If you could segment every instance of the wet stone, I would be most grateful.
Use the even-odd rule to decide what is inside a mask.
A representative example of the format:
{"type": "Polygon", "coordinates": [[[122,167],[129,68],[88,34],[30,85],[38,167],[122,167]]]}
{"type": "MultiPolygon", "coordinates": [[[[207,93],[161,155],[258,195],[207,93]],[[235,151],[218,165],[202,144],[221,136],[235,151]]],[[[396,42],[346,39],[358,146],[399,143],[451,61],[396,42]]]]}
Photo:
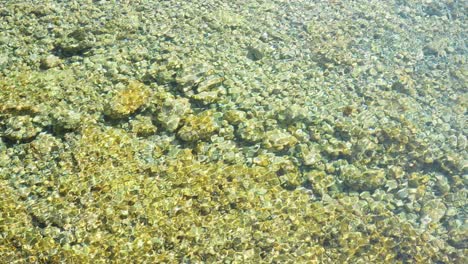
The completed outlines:
{"type": "Polygon", "coordinates": [[[254,47],[248,47],[247,52],[247,58],[248,58],[254,61],[258,61],[262,59],[264,57],[264,53],[259,49],[254,47]]]}
{"type": "Polygon", "coordinates": [[[8,118],[5,124],[6,128],[3,134],[4,137],[11,140],[19,141],[28,140],[34,138],[42,129],[33,123],[33,119],[29,116],[13,116],[15,117],[8,118]]]}
{"type": "Polygon", "coordinates": [[[421,215],[421,223],[424,224],[432,223],[432,222],[436,223],[440,221],[445,214],[447,210],[447,206],[443,203],[441,199],[434,199],[427,202],[425,202],[422,208],[421,215]]]}
{"type": "Polygon", "coordinates": [[[41,58],[40,67],[43,69],[48,69],[56,67],[60,65],[61,64],[61,60],[59,57],[52,55],[50,55],[46,57],[42,59],[41,58]]]}
{"type": "Polygon", "coordinates": [[[170,98],[163,101],[162,107],[160,111],[157,115],[157,120],[169,131],[175,131],[180,125],[181,120],[191,111],[190,104],[189,100],[185,98],[181,98],[175,99],[170,98]]]}
{"type": "Polygon", "coordinates": [[[112,118],[122,118],[128,116],[136,111],[145,104],[148,100],[150,96],[150,90],[143,84],[137,81],[131,81],[126,87],[114,94],[108,104],[108,107],[105,111],[106,115],[112,118]]]}

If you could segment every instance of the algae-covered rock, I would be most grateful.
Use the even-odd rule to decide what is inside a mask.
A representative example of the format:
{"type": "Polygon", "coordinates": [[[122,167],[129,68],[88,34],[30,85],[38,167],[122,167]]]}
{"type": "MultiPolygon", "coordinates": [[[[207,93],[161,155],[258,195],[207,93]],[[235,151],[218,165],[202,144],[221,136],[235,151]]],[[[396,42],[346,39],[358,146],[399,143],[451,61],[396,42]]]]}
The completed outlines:
{"type": "Polygon", "coordinates": [[[247,58],[248,58],[254,61],[258,61],[262,59],[265,55],[265,54],[260,48],[252,46],[249,46],[247,49],[247,58]]]}
{"type": "Polygon", "coordinates": [[[81,27],[79,27],[72,31],[65,36],[55,41],[54,51],[59,54],[63,57],[80,56],[84,56],[86,52],[92,49],[96,45],[92,33],[81,27]]]}
{"type": "Polygon", "coordinates": [[[449,238],[449,243],[455,247],[461,249],[465,249],[468,245],[468,239],[467,241],[468,233],[468,227],[465,223],[463,225],[449,232],[448,236],[449,238]]]}
{"type": "Polygon", "coordinates": [[[219,91],[204,91],[191,96],[191,98],[202,102],[205,104],[213,103],[219,100],[219,91]]]}
{"type": "Polygon", "coordinates": [[[285,149],[285,148],[294,146],[297,142],[297,139],[286,131],[278,130],[274,130],[272,131],[267,131],[265,134],[265,138],[262,144],[266,147],[265,148],[273,150],[277,150],[277,151],[285,149]]]}
{"type": "Polygon", "coordinates": [[[215,116],[215,112],[211,110],[208,110],[196,115],[191,115],[187,116],[184,120],[183,125],[179,130],[177,134],[182,140],[187,141],[196,141],[200,139],[207,139],[217,131],[220,129],[215,116]]]}
{"type": "Polygon", "coordinates": [[[52,125],[55,131],[60,133],[66,131],[71,131],[77,129],[82,123],[83,118],[82,114],[71,109],[62,108],[60,107],[51,113],[50,116],[52,120],[52,125]]]}
{"type": "Polygon", "coordinates": [[[339,178],[343,180],[343,183],[346,187],[352,189],[350,190],[362,191],[366,190],[371,191],[383,186],[385,183],[385,171],[381,169],[368,169],[363,171],[357,167],[353,165],[347,165],[342,167],[340,171],[339,178]]]}
{"type": "Polygon", "coordinates": [[[198,93],[209,91],[218,86],[222,84],[225,79],[224,77],[220,76],[213,75],[213,76],[206,77],[202,82],[198,83],[196,88],[198,93]]]}
{"type": "Polygon", "coordinates": [[[52,55],[50,55],[41,59],[41,63],[40,67],[43,69],[48,69],[59,66],[62,63],[60,58],[56,56],[52,55]]]}
{"type": "Polygon", "coordinates": [[[10,162],[10,157],[7,155],[5,150],[4,149],[5,147],[3,143],[4,142],[0,143],[0,167],[4,167],[8,165],[10,162]]]}
{"type": "Polygon", "coordinates": [[[329,144],[328,144],[323,148],[324,152],[333,157],[344,156],[348,156],[351,154],[351,150],[352,146],[350,142],[344,142],[335,138],[331,138],[330,140],[329,138],[329,144]]]}
{"type": "Polygon", "coordinates": [[[137,134],[139,136],[148,136],[156,133],[157,131],[157,127],[152,124],[152,120],[151,117],[147,116],[138,115],[135,119],[130,121],[132,132],[137,134]]]}
{"type": "Polygon", "coordinates": [[[224,137],[215,135],[211,137],[211,143],[203,142],[199,142],[195,150],[197,154],[200,161],[207,162],[223,161],[229,164],[239,164],[246,161],[242,153],[238,148],[235,142],[231,140],[225,140],[224,137]]]}
{"type": "Polygon", "coordinates": [[[289,123],[295,122],[307,119],[309,115],[307,107],[302,106],[297,104],[293,104],[291,105],[286,105],[281,107],[283,108],[278,111],[278,118],[279,120],[284,122],[289,123]]]}
{"type": "Polygon", "coordinates": [[[216,21],[216,23],[219,23],[219,26],[231,27],[231,28],[243,26],[244,25],[246,21],[244,17],[241,14],[226,10],[221,10],[214,12],[213,12],[210,17],[216,21]]]}
{"type": "Polygon", "coordinates": [[[161,110],[157,115],[157,120],[169,131],[175,131],[179,127],[181,119],[185,117],[189,113],[191,112],[190,103],[188,99],[184,98],[176,98],[178,99],[171,98],[167,98],[162,104],[161,110]]]}
{"type": "Polygon", "coordinates": [[[450,185],[447,178],[443,175],[440,174],[435,176],[436,180],[436,188],[440,193],[445,195],[446,194],[450,191],[450,185]]]}
{"type": "Polygon", "coordinates": [[[183,71],[178,74],[176,81],[180,88],[184,93],[188,97],[203,103],[206,104],[212,103],[221,100],[220,96],[225,93],[225,89],[221,85],[225,79],[224,77],[213,74],[215,73],[209,67],[201,65],[196,68],[194,64],[183,69],[183,71]]]}
{"type": "Polygon", "coordinates": [[[423,225],[426,225],[430,223],[438,223],[444,216],[447,210],[446,206],[441,199],[435,199],[425,202],[422,208],[420,216],[421,216],[420,220],[423,225]]]}
{"type": "Polygon", "coordinates": [[[263,139],[264,135],[264,127],[261,121],[258,120],[254,118],[250,118],[252,119],[247,119],[246,121],[239,124],[238,127],[237,133],[240,137],[242,139],[252,143],[261,141],[263,139]]]}
{"type": "Polygon", "coordinates": [[[130,81],[127,86],[122,87],[119,91],[114,94],[108,103],[108,107],[105,111],[106,115],[112,118],[122,118],[134,113],[148,101],[150,96],[150,89],[143,84],[137,81],[130,81]]]}
{"type": "Polygon", "coordinates": [[[208,77],[213,74],[213,70],[210,66],[205,63],[191,63],[183,66],[181,70],[177,72],[176,82],[182,91],[187,92],[202,82],[208,77]]]}
{"type": "Polygon", "coordinates": [[[5,129],[3,133],[3,136],[8,139],[16,141],[28,140],[33,138],[43,129],[33,121],[33,117],[26,115],[22,115],[20,116],[14,116],[7,119],[5,123],[5,129]]]}
{"type": "Polygon", "coordinates": [[[242,122],[246,120],[246,114],[244,111],[238,110],[229,110],[225,113],[224,118],[226,120],[233,125],[237,125],[242,122]]]}
{"type": "Polygon", "coordinates": [[[316,170],[312,170],[305,173],[304,176],[305,180],[311,185],[314,191],[318,192],[318,194],[322,195],[326,193],[327,193],[327,189],[335,184],[335,180],[333,176],[332,175],[328,175],[325,171],[316,170]]]}
{"type": "Polygon", "coordinates": [[[321,161],[321,159],[320,148],[316,145],[310,145],[302,144],[300,145],[299,146],[300,156],[304,165],[309,166],[313,165],[321,161]]]}
{"type": "Polygon", "coordinates": [[[298,168],[289,158],[283,157],[272,156],[269,160],[270,165],[269,163],[268,167],[274,171],[275,171],[280,183],[283,188],[290,190],[294,189],[298,187],[302,184],[303,180],[300,173],[298,168]]]}

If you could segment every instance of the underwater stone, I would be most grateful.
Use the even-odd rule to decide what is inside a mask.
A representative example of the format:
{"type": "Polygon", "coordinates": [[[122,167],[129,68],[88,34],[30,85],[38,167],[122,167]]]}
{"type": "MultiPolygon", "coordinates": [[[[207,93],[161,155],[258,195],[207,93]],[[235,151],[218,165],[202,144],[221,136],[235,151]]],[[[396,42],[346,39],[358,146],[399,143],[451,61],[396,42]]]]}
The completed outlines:
{"type": "Polygon", "coordinates": [[[179,130],[177,134],[182,140],[187,141],[196,141],[200,139],[207,139],[217,131],[219,130],[219,126],[215,119],[214,111],[208,110],[196,115],[190,115],[184,119],[183,126],[179,130]]]}
{"type": "Polygon", "coordinates": [[[197,92],[199,93],[211,90],[213,88],[218,86],[222,84],[225,79],[224,77],[216,76],[210,76],[205,80],[197,85],[197,92]]]}
{"type": "Polygon", "coordinates": [[[278,156],[270,156],[270,163],[269,168],[275,171],[280,181],[282,187],[290,190],[295,188],[299,186],[302,182],[302,178],[297,166],[293,162],[292,160],[286,157],[278,156]]]}
{"type": "Polygon", "coordinates": [[[57,41],[54,46],[54,50],[64,57],[68,57],[80,55],[84,55],[86,51],[92,49],[95,43],[91,40],[86,39],[92,34],[88,34],[84,29],[78,29],[68,34],[68,36],[57,41]]]}
{"type": "Polygon", "coordinates": [[[261,121],[255,118],[251,118],[243,122],[238,125],[238,129],[237,131],[239,136],[243,139],[250,142],[254,143],[262,140],[264,136],[264,129],[263,125],[261,121]]]}
{"type": "Polygon", "coordinates": [[[1,151],[0,154],[0,167],[4,167],[8,165],[10,161],[10,157],[7,155],[5,151],[1,151]]]}
{"type": "Polygon", "coordinates": [[[219,91],[203,91],[205,92],[201,92],[190,97],[192,98],[199,101],[203,102],[205,104],[213,103],[219,100],[219,91]]]}
{"type": "Polygon", "coordinates": [[[386,183],[385,187],[387,187],[387,191],[391,191],[397,188],[398,188],[398,182],[395,180],[388,180],[386,183]]]}
{"type": "Polygon", "coordinates": [[[51,113],[52,125],[53,126],[55,131],[59,131],[60,132],[64,130],[66,131],[73,130],[77,128],[81,125],[82,119],[82,114],[73,110],[63,109],[56,109],[58,110],[51,113]]]}
{"type": "Polygon", "coordinates": [[[202,82],[213,73],[212,67],[205,63],[199,63],[192,62],[188,64],[183,64],[181,68],[177,73],[176,82],[184,91],[189,88],[197,85],[202,82]]]}
{"type": "Polygon", "coordinates": [[[105,262],[111,259],[139,263],[195,263],[223,261],[227,263],[464,263],[467,242],[464,215],[467,178],[463,156],[466,140],[449,137],[463,133],[466,96],[457,89],[465,82],[463,44],[457,43],[464,31],[458,29],[464,17],[461,1],[451,1],[446,17],[425,17],[423,11],[436,2],[422,4],[410,0],[395,8],[388,8],[394,1],[367,1],[330,7],[328,1],[296,1],[294,5],[285,5],[280,1],[250,1],[244,17],[235,16],[240,4],[217,1],[162,1],[156,6],[149,1],[139,1],[137,6],[121,0],[118,7],[108,1],[84,1],[78,8],[77,1],[41,1],[52,8],[45,13],[31,0],[24,0],[0,7],[0,20],[4,19],[0,40],[5,55],[0,55],[0,104],[43,104],[45,109],[38,115],[27,109],[7,109],[0,117],[0,153],[6,153],[8,159],[0,161],[0,230],[0,259],[7,263],[22,259],[29,263],[57,262],[76,263],[105,262]],[[100,117],[112,96],[123,90],[128,79],[144,80],[153,92],[151,101],[110,121],[100,117]],[[49,120],[32,120],[33,125],[48,129],[26,144],[16,144],[4,136],[7,119],[14,115],[46,116],[49,120]],[[197,127],[188,120],[211,108],[218,130],[195,141],[184,142],[178,130],[197,131],[197,127]],[[439,198],[451,209],[436,223],[428,224],[427,229],[416,226],[425,202],[439,198]],[[265,148],[266,131],[285,131],[310,148],[309,154],[296,144],[279,151],[265,148]],[[448,37],[453,36],[447,44],[455,49],[444,58],[424,58],[421,42],[448,37]],[[34,72],[24,68],[36,68],[60,40],[52,52],[66,62],[49,70],[34,72]],[[410,180],[413,201],[393,195],[408,184],[408,175],[415,172],[430,175],[428,183],[424,178],[410,180]],[[256,63],[246,57],[248,44],[258,48],[264,56],[256,63]],[[403,91],[416,84],[417,96],[400,94],[389,87],[396,81],[403,91]],[[365,188],[379,174],[366,170],[385,169],[384,184],[365,188]],[[146,139],[135,135],[152,133],[151,122],[165,130],[146,139]],[[349,180],[340,170],[350,164],[358,171],[349,180]],[[206,81],[220,74],[228,80],[210,87],[206,81]],[[180,96],[187,98],[187,112],[173,105],[180,96]],[[73,130],[63,135],[49,131],[48,121],[53,129],[60,128],[73,130]],[[303,178],[313,194],[297,188],[303,178]],[[410,123],[421,130],[410,134],[404,122],[410,123]],[[397,69],[409,72],[407,76],[394,76],[397,69]],[[437,172],[448,179],[449,191],[444,180],[437,180],[437,172]],[[55,106],[60,101],[67,102],[64,111],[55,106]],[[447,138],[458,145],[457,151],[447,144],[447,138]],[[243,110],[230,117],[227,109],[243,110]],[[310,132],[312,143],[300,130],[310,132]],[[83,116],[75,119],[67,109],[83,116]],[[428,37],[415,38],[413,33],[420,33],[428,37]],[[220,112],[224,113],[224,120],[218,122],[220,112]],[[223,96],[224,85],[230,94],[223,96]],[[427,115],[427,124],[419,118],[427,115]],[[432,161],[421,164],[430,155],[432,161]],[[394,127],[383,134],[385,127],[394,127]],[[191,65],[210,65],[205,68],[191,65]]]}
{"type": "Polygon", "coordinates": [[[61,61],[59,57],[52,55],[50,55],[46,57],[42,59],[41,58],[40,67],[43,69],[48,69],[59,66],[61,63],[61,61]]]}
{"type": "Polygon", "coordinates": [[[243,16],[230,11],[224,10],[218,10],[220,11],[213,12],[212,17],[213,21],[209,21],[214,25],[212,26],[221,27],[228,27],[232,28],[241,26],[246,22],[243,16]],[[219,24],[217,25],[214,24],[219,24]]]}
{"type": "Polygon", "coordinates": [[[246,120],[246,114],[244,111],[238,110],[229,110],[225,113],[224,118],[224,119],[228,121],[231,124],[236,125],[246,120]]]}
{"type": "Polygon", "coordinates": [[[321,156],[319,147],[315,145],[311,145],[309,146],[305,144],[302,144],[298,147],[300,147],[300,156],[303,160],[303,164],[307,166],[313,165],[320,161],[322,157],[321,156]]]}
{"type": "Polygon", "coordinates": [[[342,167],[340,173],[340,177],[345,185],[349,188],[358,191],[365,191],[363,190],[371,191],[383,186],[385,183],[385,171],[382,169],[368,169],[363,172],[354,165],[346,165],[342,167]]]}
{"type": "Polygon", "coordinates": [[[160,111],[157,116],[157,120],[169,131],[173,132],[179,127],[181,119],[185,117],[189,113],[191,112],[191,106],[189,100],[185,98],[179,98],[175,99],[169,98],[163,102],[162,107],[160,111]]]}
{"type": "Polygon", "coordinates": [[[443,203],[441,199],[434,199],[424,203],[422,207],[421,214],[421,222],[422,224],[426,224],[434,222],[436,223],[440,221],[443,216],[444,218],[445,212],[446,214],[447,209],[446,205],[443,203]]]}
{"type": "Polygon", "coordinates": [[[307,119],[309,114],[308,115],[308,111],[307,107],[302,106],[298,104],[293,104],[291,105],[283,106],[283,109],[279,111],[278,115],[277,116],[280,121],[285,121],[283,122],[290,123],[295,122],[307,119]]]}
{"type": "Polygon", "coordinates": [[[128,116],[136,111],[148,101],[150,94],[150,90],[143,84],[137,81],[130,81],[128,85],[123,89],[118,92],[113,96],[108,104],[108,107],[105,111],[106,115],[112,118],[122,118],[128,116]]]}
{"type": "Polygon", "coordinates": [[[402,167],[398,166],[391,166],[389,169],[389,175],[394,178],[397,179],[398,179],[402,178],[405,174],[405,173],[402,167]]]}
{"type": "Polygon", "coordinates": [[[280,175],[279,178],[282,186],[287,189],[289,190],[294,189],[299,186],[301,185],[302,181],[299,173],[295,173],[291,172],[292,173],[287,173],[283,175],[280,175]]]}
{"type": "Polygon", "coordinates": [[[45,156],[50,155],[55,152],[57,153],[63,146],[62,142],[58,138],[51,135],[52,134],[44,133],[40,133],[35,139],[35,140],[31,142],[31,145],[38,154],[45,156]]]}
{"type": "Polygon", "coordinates": [[[352,146],[350,142],[346,142],[338,140],[334,138],[330,138],[332,139],[329,139],[329,144],[328,144],[324,147],[324,151],[331,156],[336,157],[341,156],[339,155],[348,156],[351,154],[351,150],[352,146]]]}
{"type": "Polygon", "coordinates": [[[321,195],[327,193],[327,189],[335,184],[335,180],[333,176],[329,175],[324,171],[318,170],[314,170],[307,172],[304,174],[304,178],[312,185],[314,190],[318,192],[321,195]]]}
{"type": "Polygon", "coordinates": [[[132,132],[136,133],[139,136],[148,136],[156,133],[157,131],[157,127],[156,127],[152,124],[152,120],[151,117],[147,116],[138,115],[135,119],[130,121],[130,123],[132,128],[132,132]]]}
{"type": "Polygon", "coordinates": [[[256,165],[266,167],[270,165],[271,163],[271,157],[269,155],[263,154],[261,154],[256,157],[253,158],[252,162],[256,165]]]}
{"type": "Polygon", "coordinates": [[[287,147],[291,147],[295,145],[297,143],[297,139],[293,136],[287,132],[277,129],[278,130],[269,131],[265,133],[265,138],[263,144],[267,149],[276,150],[282,150],[287,147]]]}
{"type": "Polygon", "coordinates": [[[436,180],[436,185],[435,185],[437,189],[440,193],[445,195],[446,194],[450,191],[450,185],[447,178],[443,175],[441,174],[439,174],[435,176],[436,180]]]}
{"type": "Polygon", "coordinates": [[[211,75],[204,78],[202,78],[192,85],[186,85],[183,89],[185,95],[195,100],[201,101],[202,103],[207,104],[215,102],[220,100],[220,95],[225,93],[225,89],[220,86],[224,80],[224,77],[213,75],[211,75]],[[197,82],[200,81],[200,83],[197,82]]]}
{"type": "Polygon", "coordinates": [[[5,126],[6,128],[3,134],[3,136],[11,140],[16,140],[21,141],[30,139],[36,136],[42,129],[33,123],[33,118],[27,114],[22,116],[14,116],[7,119],[5,126]]]}
{"type": "Polygon", "coordinates": [[[467,237],[468,232],[468,228],[465,224],[464,226],[459,228],[460,229],[455,229],[451,231],[448,233],[449,241],[450,244],[457,248],[464,249],[468,246],[467,237]]]}
{"type": "Polygon", "coordinates": [[[457,141],[458,145],[457,144],[458,149],[463,150],[465,150],[466,149],[468,145],[467,143],[468,141],[466,136],[462,134],[461,133],[458,137],[457,141]]]}
{"type": "Polygon", "coordinates": [[[260,60],[264,57],[264,53],[259,49],[251,46],[247,48],[247,58],[252,59],[250,60],[256,61],[260,60]]]}
{"type": "Polygon", "coordinates": [[[169,68],[165,65],[161,65],[158,63],[153,63],[148,70],[148,75],[155,80],[156,80],[157,83],[161,84],[165,84],[169,82],[174,81],[174,76],[175,76],[177,72],[173,69],[169,68]]]}

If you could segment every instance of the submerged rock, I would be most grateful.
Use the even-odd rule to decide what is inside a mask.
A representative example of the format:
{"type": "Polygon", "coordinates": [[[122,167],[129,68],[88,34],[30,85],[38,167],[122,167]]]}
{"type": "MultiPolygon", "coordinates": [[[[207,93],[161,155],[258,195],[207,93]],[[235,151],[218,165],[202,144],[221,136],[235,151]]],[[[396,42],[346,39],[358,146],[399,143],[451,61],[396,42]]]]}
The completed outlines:
{"type": "Polygon", "coordinates": [[[187,141],[196,141],[202,139],[207,139],[216,132],[220,128],[215,118],[215,112],[211,110],[207,110],[197,115],[190,115],[184,119],[183,126],[179,130],[177,134],[182,140],[187,141]]]}
{"type": "Polygon", "coordinates": [[[134,113],[147,102],[150,96],[150,91],[148,87],[141,83],[137,81],[130,81],[127,86],[122,89],[114,94],[108,104],[108,108],[104,110],[107,115],[112,118],[121,118],[126,117],[134,113]]]}
{"type": "Polygon", "coordinates": [[[167,98],[162,104],[161,110],[157,115],[157,119],[167,130],[172,132],[176,130],[180,126],[180,122],[185,116],[191,112],[191,106],[189,100],[185,98],[176,98],[178,99],[171,98],[167,98]]]}
{"type": "Polygon", "coordinates": [[[263,144],[267,149],[275,150],[279,151],[285,149],[285,148],[294,146],[297,142],[297,139],[286,131],[278,130],[272,130],[274,131],[269,131],[265,133],[265,138],[263,144]]]}
{"type": "Polygon", "coordinates": [[[420,220],[422,225],[426,225],[430,223],[438,223],[444,216],[447,210],[447,206],[443,203],[441,199],[434,199],[429,201],[425,202],[422,208],[420,216],[420,220]]]}
{"type": "Polygon", "coordinates": [[[33,122],[33,118],[28,115],[23,115],[21,116],[14,116],[7,119],[5,123],[6,128],[3,134],[4,137],[10,140],[17,141],[28,140],[33,138],[43,129],[33,122]]]}
{"type": "Polygon", "coordinates": [[[61,60],[59,57],[52,55],[50,55],[46,57],[42,59],[41,58],[41,63],[40,67],[43,69],[48,69],[56,67],[60,65],[61,64],[61,60]]]}

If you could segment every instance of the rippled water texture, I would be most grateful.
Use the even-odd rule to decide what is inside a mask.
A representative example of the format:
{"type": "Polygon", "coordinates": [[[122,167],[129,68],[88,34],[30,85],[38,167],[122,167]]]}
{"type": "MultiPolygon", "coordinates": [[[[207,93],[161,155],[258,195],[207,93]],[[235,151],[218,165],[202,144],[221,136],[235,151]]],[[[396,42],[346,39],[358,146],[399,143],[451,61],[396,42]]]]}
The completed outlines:
{"type": "Polygon", "coordinates": [[[437,1],[425,0],[290,1],[280,0],[234,1],[165,1],[147,0],[125,1],[22,1],[0,0],[0,263],[439,263],[467,263],[467,135],[466,131],[467,91],[466,1],[454,0],[437,1]]]}

